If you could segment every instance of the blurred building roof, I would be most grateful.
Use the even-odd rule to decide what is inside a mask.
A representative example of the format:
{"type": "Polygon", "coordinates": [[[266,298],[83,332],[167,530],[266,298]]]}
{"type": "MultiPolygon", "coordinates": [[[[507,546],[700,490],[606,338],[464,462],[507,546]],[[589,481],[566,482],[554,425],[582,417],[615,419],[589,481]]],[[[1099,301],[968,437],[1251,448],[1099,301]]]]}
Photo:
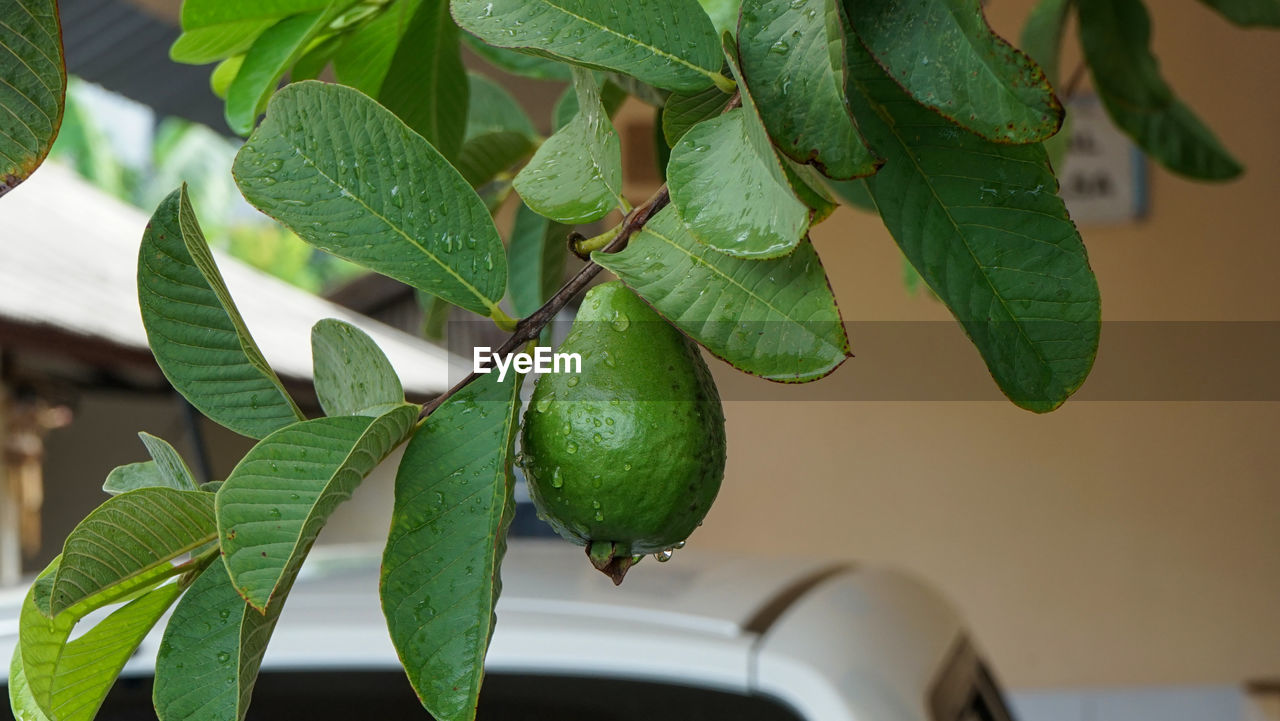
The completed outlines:
{"type": "Polygon", "coordinates": [[[181,65],[169,59],[169,48],[180,33],[177,19],[181,0],[58,0],[67,71],[151,107],[161,116],[177,116],[204,124],[222,133],[232,134],[224,119],[222,101],[211,92],[209,85],[210,66],[181,65]]]}
{"type": "MultiPolygon", "coordinates": [[[[0,347],[7,349],[31,347],[97,364],[153,367],[140,315],[135,281],[138,246],[149,217],[90,186],[69,170],[49,162],[0,203],[0,347]]],[[[226,283],[265,356],[281,376],[300,382],[311,378],[310,327],[326,316],[341,319],[362,328],[381,346],[412,396],[437,395],[449,386],[450,356],[444,349],[305,292],[234,259],[215,253],[226,283]]]]}

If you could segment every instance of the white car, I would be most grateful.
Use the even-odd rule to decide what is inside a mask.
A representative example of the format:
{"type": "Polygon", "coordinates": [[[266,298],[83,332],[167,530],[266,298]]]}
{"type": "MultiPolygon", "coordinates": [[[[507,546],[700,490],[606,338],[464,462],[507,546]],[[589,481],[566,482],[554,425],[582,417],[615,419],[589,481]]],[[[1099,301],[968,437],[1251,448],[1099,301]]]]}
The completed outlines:
{"type": "MultiPolygon", "coordinates": [[[[666,565],[648,559],[632,570],[620,588],[590,567],[581,549],[560,541],[514,540],[502,568],[503,587],[478,718],[517,721],[1005,721],[1012,719],[998,688],[952,607],[934,591],[901,573],[812,560],[758,559],[681,551],[666,565]]],[[[317,549],[292,592],[265,659],[248,719],[428,719],[406,681],[386,629],[377,598],[378,549],[317,549]]],[[[150,677],[163,623],[144,642],[104,704],[98,719],[152,719],[150,677]]],[[[20,591],[16,589],[0,599],[0,658],[12,653],[20,591]]]]}

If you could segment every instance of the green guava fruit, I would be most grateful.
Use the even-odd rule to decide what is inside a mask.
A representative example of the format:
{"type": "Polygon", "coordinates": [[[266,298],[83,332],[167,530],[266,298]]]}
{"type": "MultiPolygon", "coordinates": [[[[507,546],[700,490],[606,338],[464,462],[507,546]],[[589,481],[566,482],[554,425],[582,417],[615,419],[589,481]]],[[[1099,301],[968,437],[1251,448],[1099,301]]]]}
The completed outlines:
{"type": "Polygon", "coordinates": [[[584,546],[593,565],[620,584],[627,570],[645,553],[663,553],[682,544],[703,519],[716,496],[723,476],[726,456],[724,417],[717,389],[697,347],[621,283],[610,282],[588,291],[570,332],[558,352],[581,355],[581,373],[548,373],[539,378],[523,422],[521,462],[534,503],[542,517],[564,538],[584,546]]]}

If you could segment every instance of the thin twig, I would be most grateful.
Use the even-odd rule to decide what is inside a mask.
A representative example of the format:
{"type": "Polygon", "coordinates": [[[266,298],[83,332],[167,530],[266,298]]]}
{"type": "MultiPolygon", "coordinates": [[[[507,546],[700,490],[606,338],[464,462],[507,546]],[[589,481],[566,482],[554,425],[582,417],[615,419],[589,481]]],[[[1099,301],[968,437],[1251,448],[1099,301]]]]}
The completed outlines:
{"type": "MultiPolygon", "coordinates": [[[[593,262],[589,262],[536,311],[518,322],[514,331],[492,355],[505,356],[514,352],[523,345],[538,337],[542,330],[572,299],[586,288],[603,267],[593,262]]],[[[623,219],[616,237],[600,252],[613,253],[624,249],[632,235],[641,230],[648,221],[670,202],[668,187],[664,184],[645,202],[631,210],[623,219]]],[[[481,375],[473,371],[444,393],[424,405],[420,417],[424,419],[465,386],[477,379],[481,375]]]]}

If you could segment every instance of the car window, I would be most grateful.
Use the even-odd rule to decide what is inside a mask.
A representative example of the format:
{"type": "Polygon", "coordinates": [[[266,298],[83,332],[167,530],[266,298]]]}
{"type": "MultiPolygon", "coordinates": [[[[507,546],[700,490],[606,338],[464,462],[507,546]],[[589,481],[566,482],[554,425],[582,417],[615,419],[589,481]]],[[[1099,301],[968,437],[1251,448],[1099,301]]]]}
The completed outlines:
{"type": "MultiPolygon", "coordinates": [[[[724,721],[807,721],[774,699],[676,685],[611,679],[537,675],[491,674],[485,677],[477,721],[724,721]]],[[[348,721],[361,718],[383,721],[430,721],[401,671],[264,672],[259,678],[247,721],[348,721]]],[[[154,721],[150,678],[121,678],[112,690],[97,717],[98,721],[154,721]]]]}

